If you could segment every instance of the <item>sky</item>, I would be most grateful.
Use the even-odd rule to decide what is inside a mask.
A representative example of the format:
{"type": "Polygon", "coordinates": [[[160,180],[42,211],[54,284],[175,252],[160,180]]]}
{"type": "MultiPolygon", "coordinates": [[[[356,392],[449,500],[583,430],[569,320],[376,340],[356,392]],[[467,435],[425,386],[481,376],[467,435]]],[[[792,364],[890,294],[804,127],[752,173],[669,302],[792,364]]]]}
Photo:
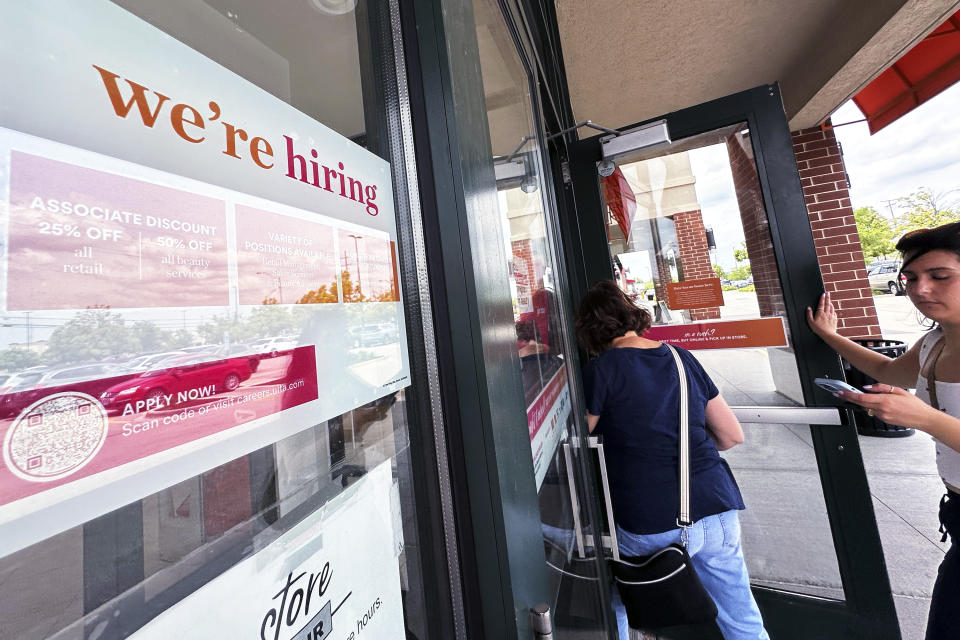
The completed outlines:
{"type": "Polygon", "coordinates": [[[739,247],[744,238],[739,206],[736,197],[726,144],[719,144],[692,150],[689,154],[693,174],[696,179],[695,187],[705,226],[713,229],[717,247],[713,261],[727,269],[735,267],[736,263],[733,257],[734,250],[739,247]]]}
{"type": "MultiPolygon", "coordinates": [[[[897,200],[925,187],[944,195],[944,203],[960,205],[960,82],[872,136],[865,122],[836,126],[862,119],[863,115],[852,101],[842,105],[832,117],[836,135],[842,147],[851,185],[850,192],[853,207],[873,206],[877,211],[889,217],[901,208],[897,200]]],[[[728,269],[734,266],[733,252],[741,243],[743,236],[725,145],[715,145],[690,151],[690,161],[696,180],[696,189],[705,224],[713,227],[717,245],[715,261],[728,269]]]]}
{"type": "Polygon", "coordinates": [[[960,202],[960,83],[958,83],[870,137],[866,122],[841,126],[836,125],[861,119],[863,115],[852,101],[845,104],[832,117],[836,135],[842,147],[851,185],[851,200],[854,207],[872,206],[886,215],[897,210],[898,203],[889,201],[906,196],[924,186],[940,193],[956,190],[946,195],[946,202],[960,202]]]}

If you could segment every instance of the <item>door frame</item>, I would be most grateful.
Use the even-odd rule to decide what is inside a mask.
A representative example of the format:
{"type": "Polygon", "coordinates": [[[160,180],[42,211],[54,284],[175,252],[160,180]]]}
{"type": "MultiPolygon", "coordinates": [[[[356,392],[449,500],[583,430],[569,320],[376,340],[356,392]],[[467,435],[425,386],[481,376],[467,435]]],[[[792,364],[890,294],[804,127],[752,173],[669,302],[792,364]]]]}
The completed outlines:
{"type": "MultiPolygon", "coordinates": [[[[837,400],[813,384],[814,377],[843,378],[839,357],[807,328],[805,316],[807,305],[815,305],[824,288],[789,131],[778,85],[772,83],[618,129],[622,132],[656,120],[665,119],[672,139],[678,140],[742,122],[747,122],[782,285],[788,323],[797,360],[805,406],[812,407],[841,407],[837,400]]],[[[848,422],[844,427],[811,425],[811,433],[845,597],[841,602],[754,586],[754,592],[772,636],[782,638],[838,638],[857,637],[897,639],[901,637],[867,479],[850,410],[843,410],[848,422]]],[[[600,139],[607,134],[599,134],[571,144],[570,171],[578,215],[562,217],[561,222],[568,249],[569,280],[575,296],[580,296],[596,281],[613,278],[596,165],[601,158],[600,139]]]]}
{"type": "MultiPolygon", "coordinates": [[[[510,288],[508,282],[490,140],[472,0],[400,0],[411,89],[410,98],[432,295],[442,402],[447,429],[458,561],[450,574],[462,583],[463,612],[454,612],[457,638],[531,638],[530,607],[550,601],[538,496],[533,471],[510,288]]],[[[546,132],[538,102],[535,117],[547,192],[556,184],[549,181],[560,173],[547,152],[546,132]]],[[[515,37],[530,39],[521,6],[502,0],[490,0],[500,8],[515,37]]],[[[563,245],[558,246],[558,286],[564,281],[563,245]]],[[[609,607],[605,607],[605,624],[616,633],[609,607]]],[[[549,207],[557,207],[556,194],[548,194],[549,207]]],[[[578,472],[579,483],[587,474],[578,472]]]]}

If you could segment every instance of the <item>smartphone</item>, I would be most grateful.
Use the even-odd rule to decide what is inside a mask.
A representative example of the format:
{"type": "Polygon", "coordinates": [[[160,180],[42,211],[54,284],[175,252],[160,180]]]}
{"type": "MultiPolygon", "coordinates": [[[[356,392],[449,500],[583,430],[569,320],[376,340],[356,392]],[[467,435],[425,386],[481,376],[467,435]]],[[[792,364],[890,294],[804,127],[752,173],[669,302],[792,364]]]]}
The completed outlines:
{"type": "Polygon", "coordinates": [[[845,381],[827,378],[816,378],[814,381],[818,386],[834,394],[840,391],[848,391],[859,394],[863,392],[845,381]]]}

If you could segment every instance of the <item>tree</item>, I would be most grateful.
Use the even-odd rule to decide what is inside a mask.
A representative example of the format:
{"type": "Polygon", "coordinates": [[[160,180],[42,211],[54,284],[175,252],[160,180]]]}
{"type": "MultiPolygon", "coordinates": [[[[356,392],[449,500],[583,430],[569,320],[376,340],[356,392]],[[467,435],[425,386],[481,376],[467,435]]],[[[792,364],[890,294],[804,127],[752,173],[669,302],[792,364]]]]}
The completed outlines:
{"type": "Polygon", "coordinates": [[[195,341],[195,336],[191,331],[184,329],[179,329],[168,336],[168,349],[179,349],[193,345],[195,341]]]}
{"type": "Polygon", "coordinates": [[[316,289],[309,291],[298,300],[296,304],[305,304],[334,303],[339,302],[338,293],[337,281],[335,279],[328,284],[322,285],[316,289]]]}
{"type": "Polygon", "coordinates": [[[13,347],[0,351],[0,370],[11,371],[19,371],[40,364],[40,357],[36,352],[20,347],[13,347]]]}
{"type": "Polygon", "coordinates": [[[733,281],[745,280],[752,275],[751,267],[748,263],[743,265],[738,265],[729,271],[729,279],[733,281]]]}
{"type": "Polygon", "coordinates": [[[268,337],[297,334],[303,323],[303,317],[301,311],[294,312],[286,307],[268,305],[253,308],[246,324],[245,337],[268,337]]]}
{"type": "Polygon", "coordinates": [[[728,279],[728,275],[726,270],[722,266],[718,264],[713,264],[713,268],[718,278],[724,279],[728,279]]]}
{"type": "Polygon", "coordinates": [[[745,240],[741,242],[739,247],[735,249],[733,255],[736,262],[738,263],[749,259],[747,248],[746,248],[745,240]]]}
{"type": "Polygon", "coordinates": [[[944,192],[935,192],[928,188],[923,187],[906,197],[898,199],[900,206],[907,209],[907,212],[899,217],[897,231],[899,235],[916,229],[931,228],[947,223],[960,221],[960,209],[955,201],[948,201],[944,192]]]}
{"type": "Polygon", "coordinates": [[[145,321],[140,321],[133,324],[132,329],[132,333],[139,344],[138,352],[146,353],[164,351],[170,347],[171,337],[170,333],[161,329],[152,323],[145,321]]]}
{"type": "Polygon", "coordinates": [[[53,363],[65,363],[103,360],[114,356],[137,353],[140,345],[137,336],[131,328],[126,326],[123,317],[119,314],[103,310],[92,309],[78,313],[76,317],[54,330],[48,342],[44,358],[53,363]]]}
{"type": "Polygon", "coordinates": [[[737,265],[726,273],[726,277],[733,281],[744,280],[751,276],[752,273],[745,241],[741,242],[739,247],[734,250],[733,255],[737,265]],[[746,264],[739,263],[746,261],[746,264]]]}
{"type": "Polygon", "coordinates": [[[872,207],[862,207],[854,210],[854,216],[865,258],[868,262],[873,259],[881,256],[885,257],[895,251],[893,240],[894,233],[889,221],[881,215],[872,207]]]}
{"type": "Polygon", "coordinates": [[[201,337],[204,343],[214,344],[223,342],[228,335],[231,341],[237,341],[247,339],[251,337],[249,329],[244,323],[229,315],[215,317],[201,325],[197,328],[197,332],[201,337]]]}
{"type": "Polygon", "coordinates": [[[343,298],[343,302],[360,302],[367,301],[359,285],[354,285],[349,270],[343,270],[341,273],[341,278],[343,298]]]}

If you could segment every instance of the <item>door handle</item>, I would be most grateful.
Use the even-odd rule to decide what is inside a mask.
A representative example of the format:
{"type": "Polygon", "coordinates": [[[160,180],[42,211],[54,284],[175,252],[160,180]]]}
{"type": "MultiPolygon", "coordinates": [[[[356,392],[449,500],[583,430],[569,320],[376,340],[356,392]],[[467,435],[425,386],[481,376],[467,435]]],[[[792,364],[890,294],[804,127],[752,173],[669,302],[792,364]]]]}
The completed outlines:
{"type": "Polygon", "coordinates": [[[564,443],[563,446],[568,484],[568,491],[571,504],[571,508],[574,524],[575,539],[579,558],[585,558],[584,539],[582,524],[580,518],[579,504],[573,471],[573,464],[570,443],[564,443]]]}
{"type": "Polygon", "coordinates": [[[778,406],[732,406],[731,408],[738,419],[742,423],[797,424],[840,426],[846,424],[839,407],[800,407],[778,406]]]}

